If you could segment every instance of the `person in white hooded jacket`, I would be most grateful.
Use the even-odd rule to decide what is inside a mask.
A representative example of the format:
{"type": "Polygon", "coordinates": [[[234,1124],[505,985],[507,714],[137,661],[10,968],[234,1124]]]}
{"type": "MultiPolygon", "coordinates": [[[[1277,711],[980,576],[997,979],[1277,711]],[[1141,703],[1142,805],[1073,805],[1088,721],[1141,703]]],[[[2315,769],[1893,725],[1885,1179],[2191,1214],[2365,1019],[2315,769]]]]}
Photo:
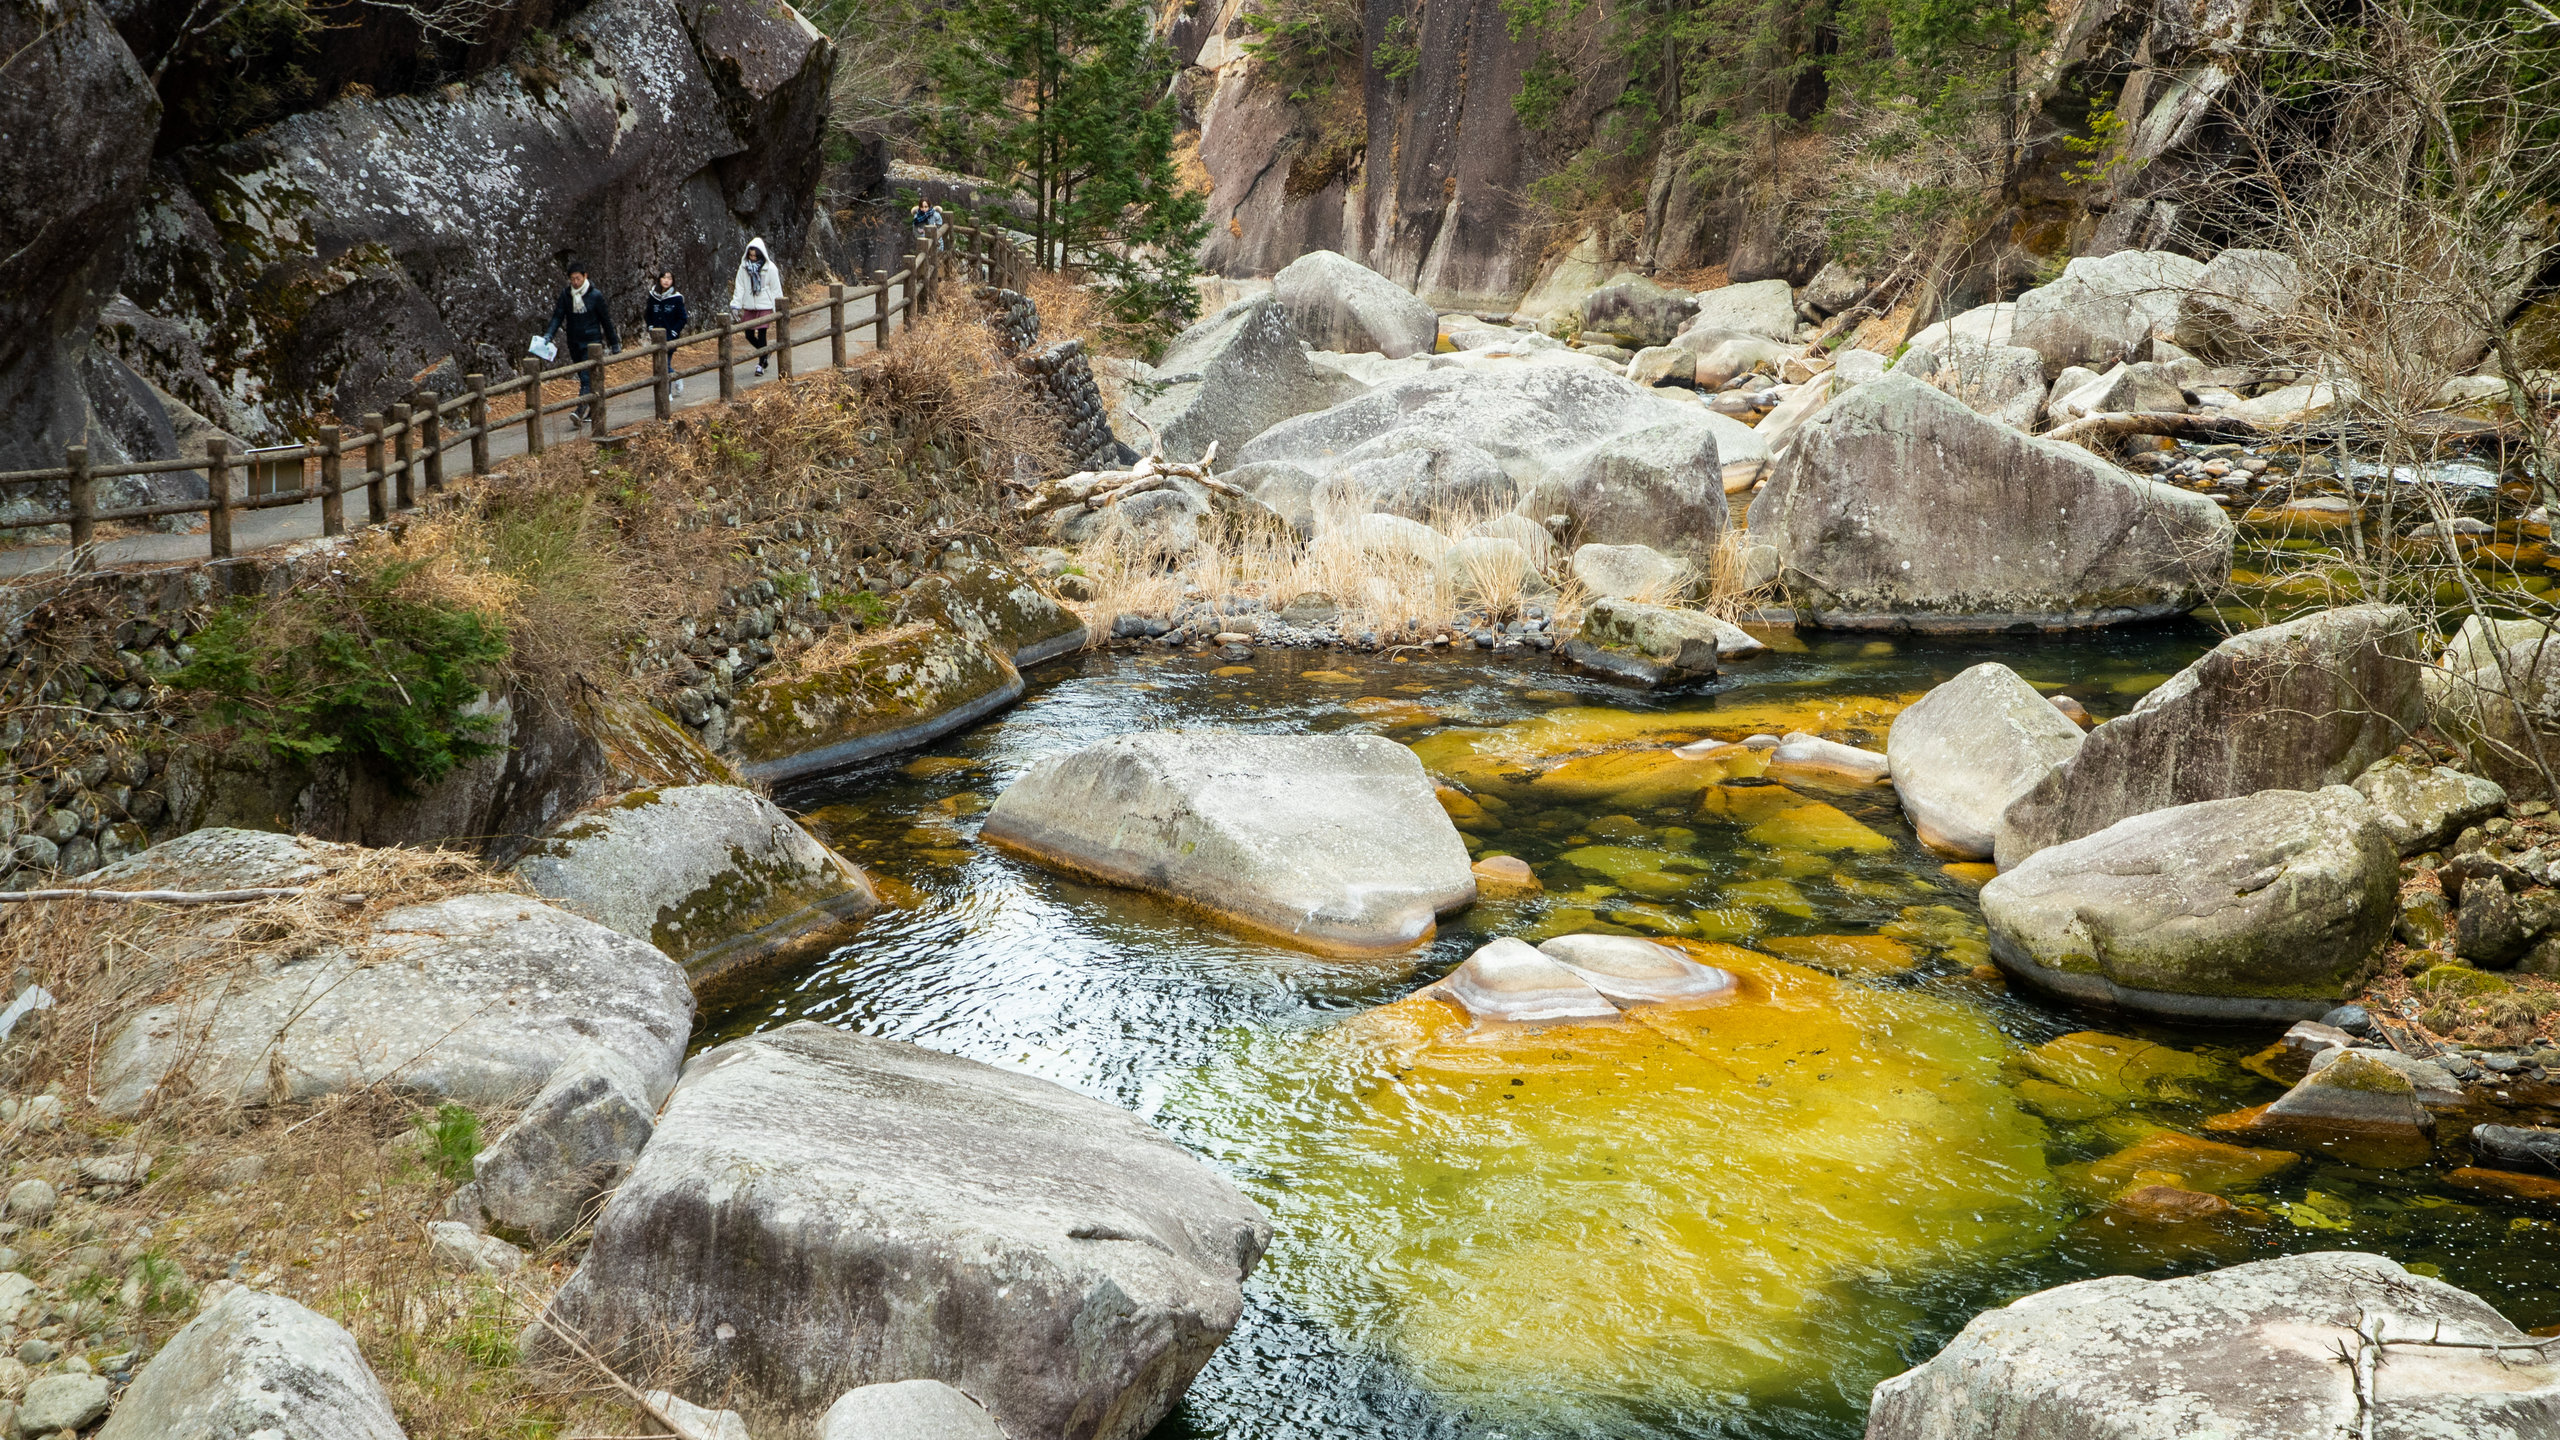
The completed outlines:
{"type": "MultiPolygon", "coordinates": [[[[762,377],[767,371],[770,357],[765,353],[769,331],[766,325],[753,323],[771,315],[781,302],[783,279],[781,268],[773,262],[761,236],[751,240],[736,272],[730,304],[739,320],[752,323],[746,335],[758,352],[755,374],[762,377]]],[[[783,343],[788,343],[787,325],[783,343]]]]}

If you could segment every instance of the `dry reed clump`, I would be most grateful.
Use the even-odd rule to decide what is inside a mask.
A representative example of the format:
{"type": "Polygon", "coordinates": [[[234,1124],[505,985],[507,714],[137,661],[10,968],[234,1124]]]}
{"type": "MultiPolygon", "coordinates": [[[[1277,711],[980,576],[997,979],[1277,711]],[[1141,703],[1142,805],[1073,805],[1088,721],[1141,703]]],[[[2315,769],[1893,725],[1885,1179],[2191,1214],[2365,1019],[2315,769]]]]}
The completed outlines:
{"type": "MultiPolygon", "coordinates": [[[[1457,545],[1509,511],[1478,505],[1436,512],[1425,525],[1438,539],[1426,542],[1397,523],[1365,528],[1366,503],[1320,491],[1309,539],[1272,516],[1222,508],[1203,524],[1197,545],[1171,554],[1153,533],[1112,520],[1084,547],[1076,563],[1092,586],[1092,600],[1078,607],[1099,644],[1118,614],[1165,614],[1191,601],[1256,600],[1275,610],[1301,595],[1320,594],[1336,605],[1343,635],[1374,632],[1383,639],[1453,630],[1469,620],[1505,623],[1538,612],[1564,625],[1576,620],[1593,596],[1567,569],[1567,551],[1556,547],[1543,568],[1526,570],[1505,549],[1457,545]],[[1423,554],[1425,548],[1449,547],[1445,560],[1423,554]]],[[[1727,620],[1742,619],[1772,601],[1774,584],[1745,584],[1745,533],[1728,529],[1704,566],[1626,598],[1693,609],[1727,620]]]]}
{"type": "MultiPolygon", "coordinates": [[[[637,1415],[600,1376],[522,1363],[516,1338],[567,1275],[566,1247],[537,1256],[510,1278],[460,1276],[430,1258],[426,1228],[468,1169],[469,1154],[510,1117],[368,1087],[318,1104],[240,1105],[214,1096],[173,1094],[130,1120],[105,1116],[94,1102],[97,1056],[135,1011],[253,964],[366,933],[372,920],[403,906],[512,884],[454,853],[329,846],[326,871],[293,895],[235,905],[195,906],[69,901],[0,906],[0,963],[55,996],[54,1008],[29,1014],[0,1050],[0,1077],[20,1107],[0,1133],[12,1183],[42,1177],[62,1194],[56,1209],[10,1236],[16,1267],[39,1285],[38,1312],[8,1344],[31,1333],[91,1361],[155,1354],[222,1283],[243,1283],[299,1300],[349,1328],[413,1436],[466,1437],[635,1432],[637,1415]],[[99,1178],[99,1161],[151,1156],[140,1184],[99,1178]],[[47,1121],[39,1096],[59,1099],[59,1120],[47,1121]]],[[[657,1385],[675,1377],[656,1369],[641,1377],[657,1385]]]]}

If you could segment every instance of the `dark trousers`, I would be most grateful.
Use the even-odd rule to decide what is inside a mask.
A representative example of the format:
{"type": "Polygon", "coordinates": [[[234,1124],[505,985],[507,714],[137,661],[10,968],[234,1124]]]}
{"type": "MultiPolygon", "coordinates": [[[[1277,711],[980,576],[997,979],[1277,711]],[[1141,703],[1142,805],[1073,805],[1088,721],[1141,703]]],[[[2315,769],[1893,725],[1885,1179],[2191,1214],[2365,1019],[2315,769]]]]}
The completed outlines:
{"type": "MultiPolygon", "coordinates": [[[[751,347],[756,351],[760,352],[764,350],[768,342],[770,327],[765,324],[757,324],[746,330],[745,334],[751,347]]],[[[766,363],[768,357],[758,353],[757,359],[760,366],[766,363]]]]}

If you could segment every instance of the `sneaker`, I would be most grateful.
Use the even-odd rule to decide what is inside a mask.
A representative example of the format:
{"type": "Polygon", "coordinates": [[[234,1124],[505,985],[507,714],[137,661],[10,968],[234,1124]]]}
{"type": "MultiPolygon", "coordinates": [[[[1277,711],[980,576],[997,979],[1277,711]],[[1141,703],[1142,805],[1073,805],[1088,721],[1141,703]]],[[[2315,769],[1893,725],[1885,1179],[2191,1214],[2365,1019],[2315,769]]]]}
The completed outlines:
{"type": "Polygon", "coordinates": [[[671,394],[676,397],[681,397],[684,393],[684,380],[680,378],[673,380],[671,388],[671,394]]]}
{"type": "Polygon", "coordinates": [[[588,423],[590,416],[589,408],[581,406],[571,411],[571,420],[574,425],[583,426],[588,423]]]}
{"type": "Polygon", "coordinates": [[[762,377],[767,373],[768,367],[768,362],[761,360],[757,364],[754,372],[756,376],[762,377]]]}

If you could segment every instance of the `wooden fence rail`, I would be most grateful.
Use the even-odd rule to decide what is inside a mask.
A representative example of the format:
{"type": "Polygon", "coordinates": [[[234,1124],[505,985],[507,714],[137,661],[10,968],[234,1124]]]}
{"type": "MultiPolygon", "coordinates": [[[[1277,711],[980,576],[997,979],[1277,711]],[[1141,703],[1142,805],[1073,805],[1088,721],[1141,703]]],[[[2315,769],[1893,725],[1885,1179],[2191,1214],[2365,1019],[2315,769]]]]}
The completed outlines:
{"type": "Polygon", "coordinates": [[[306,442],[240,453],[224,438],[209,439],[205,456],[93,466],[85,445],[68,445],[62,467],[0,473],[0,496],[17,487],[64,482],[67,509],[11,519],[9,530],[60,524],[69,526],[72,571],[94,568],[97,525],[195,513],[206,517],[212,559],[232,558],[234,519],[240,512],[320,502],[323,535],[346,533],[345,495],[363,492],[366,524],[379,524],[445,486],[448,453],[462,448],[473,477],[491,471],[490,436],[523,423],[526,454],[544,453],[547,417],[592,404],[590,433],[599,440],[609,435],[611,399],[650,391],[655,419],[671,419],[675,383],[715,372],[722,401],[735,398],[739,364],[771,359],[781,380],[793,378],[793,345],[827,338],[830,366],[843,369],[851,360],[854,330],[870,325],[873,349],[887,345],[895,319],[901,332],[934,309],[947,286],[982,284],[1020,288],[1031,264],[1003,232],[971,225],[928,235],[897,273],[874,271],[868,286],[831,285],[823,299],[676,338],[654,329],[637,349],[649,368],[642,379],[609,386],[602,347],[546,370],[528,356],[512,376],[465,375],[463,392],[449,396],[423,390],[384,414],[367,414],[353,436],[336,424],[316,427],[306,442]],[[207,498],[103,509],[96,499],[100,480],[198,471],[207,478],[207,498]],[[584,374],[593,393],[545,401],[542,386],[584,374]],[[678,363],[683,350],[707,344],[717,349],[713,360],[688,366],[678,363]],[[491,420],[492,402],[521,395],[522,412],[491,420]],[[824,330],[795,338],[792,322],[810,316],[824,317],[824,330]],[[847,328],[847,305],[871,299],[873,315],[847,328]],[[736,337],[769,327],[766,344],[740,350],[736,337]],[[243,493],[241,482],[253,473],[267,484],[267,493],[243,493]],[[296,476],[294,489],[279,488],[278,476],[296,476]]]}

